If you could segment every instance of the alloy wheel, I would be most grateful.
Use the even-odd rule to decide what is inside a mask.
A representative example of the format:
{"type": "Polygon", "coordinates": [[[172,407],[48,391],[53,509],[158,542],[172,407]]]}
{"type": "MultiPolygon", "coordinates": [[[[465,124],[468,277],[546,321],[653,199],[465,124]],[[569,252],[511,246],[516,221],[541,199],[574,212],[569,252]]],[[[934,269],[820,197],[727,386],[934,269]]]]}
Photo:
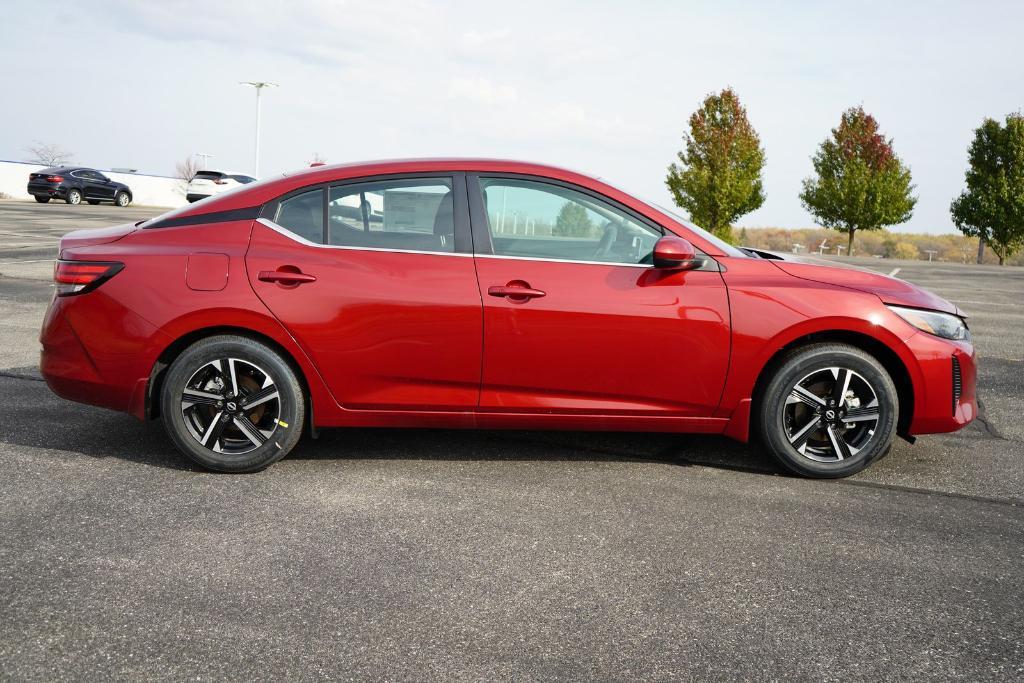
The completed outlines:
{"type": "Polygon", "coordinates": [[[860,374],[847,368],[834,366],[817,370],[805,376],[792,387],[786,398],[782,418],[785,433],[791,446],[804,457],[817,462],[833,463],[849,459],[865,448],[874,437],[880,416],[878,395],[874,387],[860,374]]]}
{"type": "Polygon", "coordinates": [[[268,440],[280,424],[281,406],[280,393],[269,373],[254,363],[238,358],[229,357],[211,361],[199,368],[188,380],[180,398],[181,413],[186,427],[193,438],[202,446],[218,454],[241,455],[255,450],[268,440]]]}

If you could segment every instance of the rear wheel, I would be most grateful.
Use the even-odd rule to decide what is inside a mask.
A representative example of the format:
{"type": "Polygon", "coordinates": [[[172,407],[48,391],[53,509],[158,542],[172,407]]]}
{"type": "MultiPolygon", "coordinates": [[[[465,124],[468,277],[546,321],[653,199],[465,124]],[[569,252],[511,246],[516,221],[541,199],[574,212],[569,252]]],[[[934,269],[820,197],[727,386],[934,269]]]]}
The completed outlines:
{"type": "Polygon", "coordinates": [[[76,205],[80,204],[82,200],[82,195],[80,190],[76,189],[70,189],[67,193],[65,200],[67,204],[76,205]]]}
{"type": "Polygon", "coordinates": [[[115,204],[120,207],[126,207],[130,203],[131,199],[128,193],[124,191],[118,191],[115,196],[115,204]]]}
{"type": "Polygon", "coordinates": [[[161,390],[161,414],[166,431],[177,447],[192,460],[209,469],[225,472],[254,472],[265,468],[287,455],[299,440],[304,419],[304,395],[297,377],[286,361],[274,350],[255,340],[237,336],[217,336],[201,340],[188,348],[175,360],[169,369],[161,390]]]}
{"type": "Polygon", "coordinates": [[[774,375],[761,396],[758,418],[761,439],[781,465],[792,472],[813,478],[838,478],[854,474],[887,452],[895,435],[899,409],[897,392],[894,383],[884,368],[875,358],[855,347],[843,344],[824,343],[795,349],[780,361],[774,375]]]}
{"type": "Polygon", "coordinates": [[[34,198],[36,202],[41,203],[48,203],[51,197],[45,196],[34,195],[34,198]]]}

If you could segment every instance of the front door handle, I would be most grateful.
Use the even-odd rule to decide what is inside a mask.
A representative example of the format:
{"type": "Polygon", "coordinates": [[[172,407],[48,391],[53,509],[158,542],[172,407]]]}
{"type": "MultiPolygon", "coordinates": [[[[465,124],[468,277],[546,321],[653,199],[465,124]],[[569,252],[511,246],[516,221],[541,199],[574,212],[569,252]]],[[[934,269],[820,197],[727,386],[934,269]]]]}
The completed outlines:
{"type": "Polygon", "coordinates": [[[510,282],[504,286],[490,286],[487,291],[489,296],[504,297],[514,301],[524,301],[529,299],[542,297],[546,296],[546,292],[541,290],[530,287],[528,283],[519,280],[510,282]]]}
{"type": "Polygon", "coordinates": [[[258,276],[259,281],[275,283],[286,285],[296,285],[317,281],[316,277],[312,275],[299,272],[295,272],[280,270],[274,271],[259,271],[258,276]]]}

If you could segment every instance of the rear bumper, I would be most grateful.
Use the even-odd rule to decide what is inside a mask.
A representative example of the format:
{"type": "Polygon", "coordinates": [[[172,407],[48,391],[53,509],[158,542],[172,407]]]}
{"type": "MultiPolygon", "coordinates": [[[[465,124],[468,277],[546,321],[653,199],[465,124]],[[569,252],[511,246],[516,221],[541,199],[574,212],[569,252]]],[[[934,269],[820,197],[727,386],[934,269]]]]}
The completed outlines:
{"type": "Polygon", "coordinates": [[[28,193],[34,196],[54,197],[63,198],[66,196],[66,189],[60,186],[40,185],[29,184],[27,188],[28,193]]]}
{"type": "Polygon", "coordinates": [[[947,341],[925,333],[919,333],[907,340],[906,344],[917,360],[918,377],[913,377],[914,387],[914,406],[913,417],[907,431],[913,435],[950,432],[961,429],[975,419],[978,413],[976,389],[977,367],[974,346],[969,343],[947,341]]]}
{"type": "Polygon", "coordinates": [[[55,297],[47,311],[40,336],[42,347],[40,362],[41,374],[52,391],[63,398],[70,400],[129,413],[143,419],[145,390],[152,364],[148,350],[155,337],[162,335],[154,326],[97,291],[75,297],[55,297]]]}

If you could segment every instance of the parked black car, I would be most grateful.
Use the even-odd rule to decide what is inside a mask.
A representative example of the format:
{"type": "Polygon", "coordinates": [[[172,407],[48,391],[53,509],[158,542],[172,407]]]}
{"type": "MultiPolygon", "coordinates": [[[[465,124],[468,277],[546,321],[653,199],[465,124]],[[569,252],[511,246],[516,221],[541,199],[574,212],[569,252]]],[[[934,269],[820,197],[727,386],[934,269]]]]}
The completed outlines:
{"type": "Polygon", "coordinates": [[[132,192],[128,185],[111,180],[97,170],[81,167],[60,166],[48,168],[30,174],[27,191],[33,195],[37,202],[46,203],[52,198],[63,199],[66,203],[76,205],[84,201],[94,205],[103,202],[111,202],[118,206],[124,207],[132,202],[132,192]]]}

